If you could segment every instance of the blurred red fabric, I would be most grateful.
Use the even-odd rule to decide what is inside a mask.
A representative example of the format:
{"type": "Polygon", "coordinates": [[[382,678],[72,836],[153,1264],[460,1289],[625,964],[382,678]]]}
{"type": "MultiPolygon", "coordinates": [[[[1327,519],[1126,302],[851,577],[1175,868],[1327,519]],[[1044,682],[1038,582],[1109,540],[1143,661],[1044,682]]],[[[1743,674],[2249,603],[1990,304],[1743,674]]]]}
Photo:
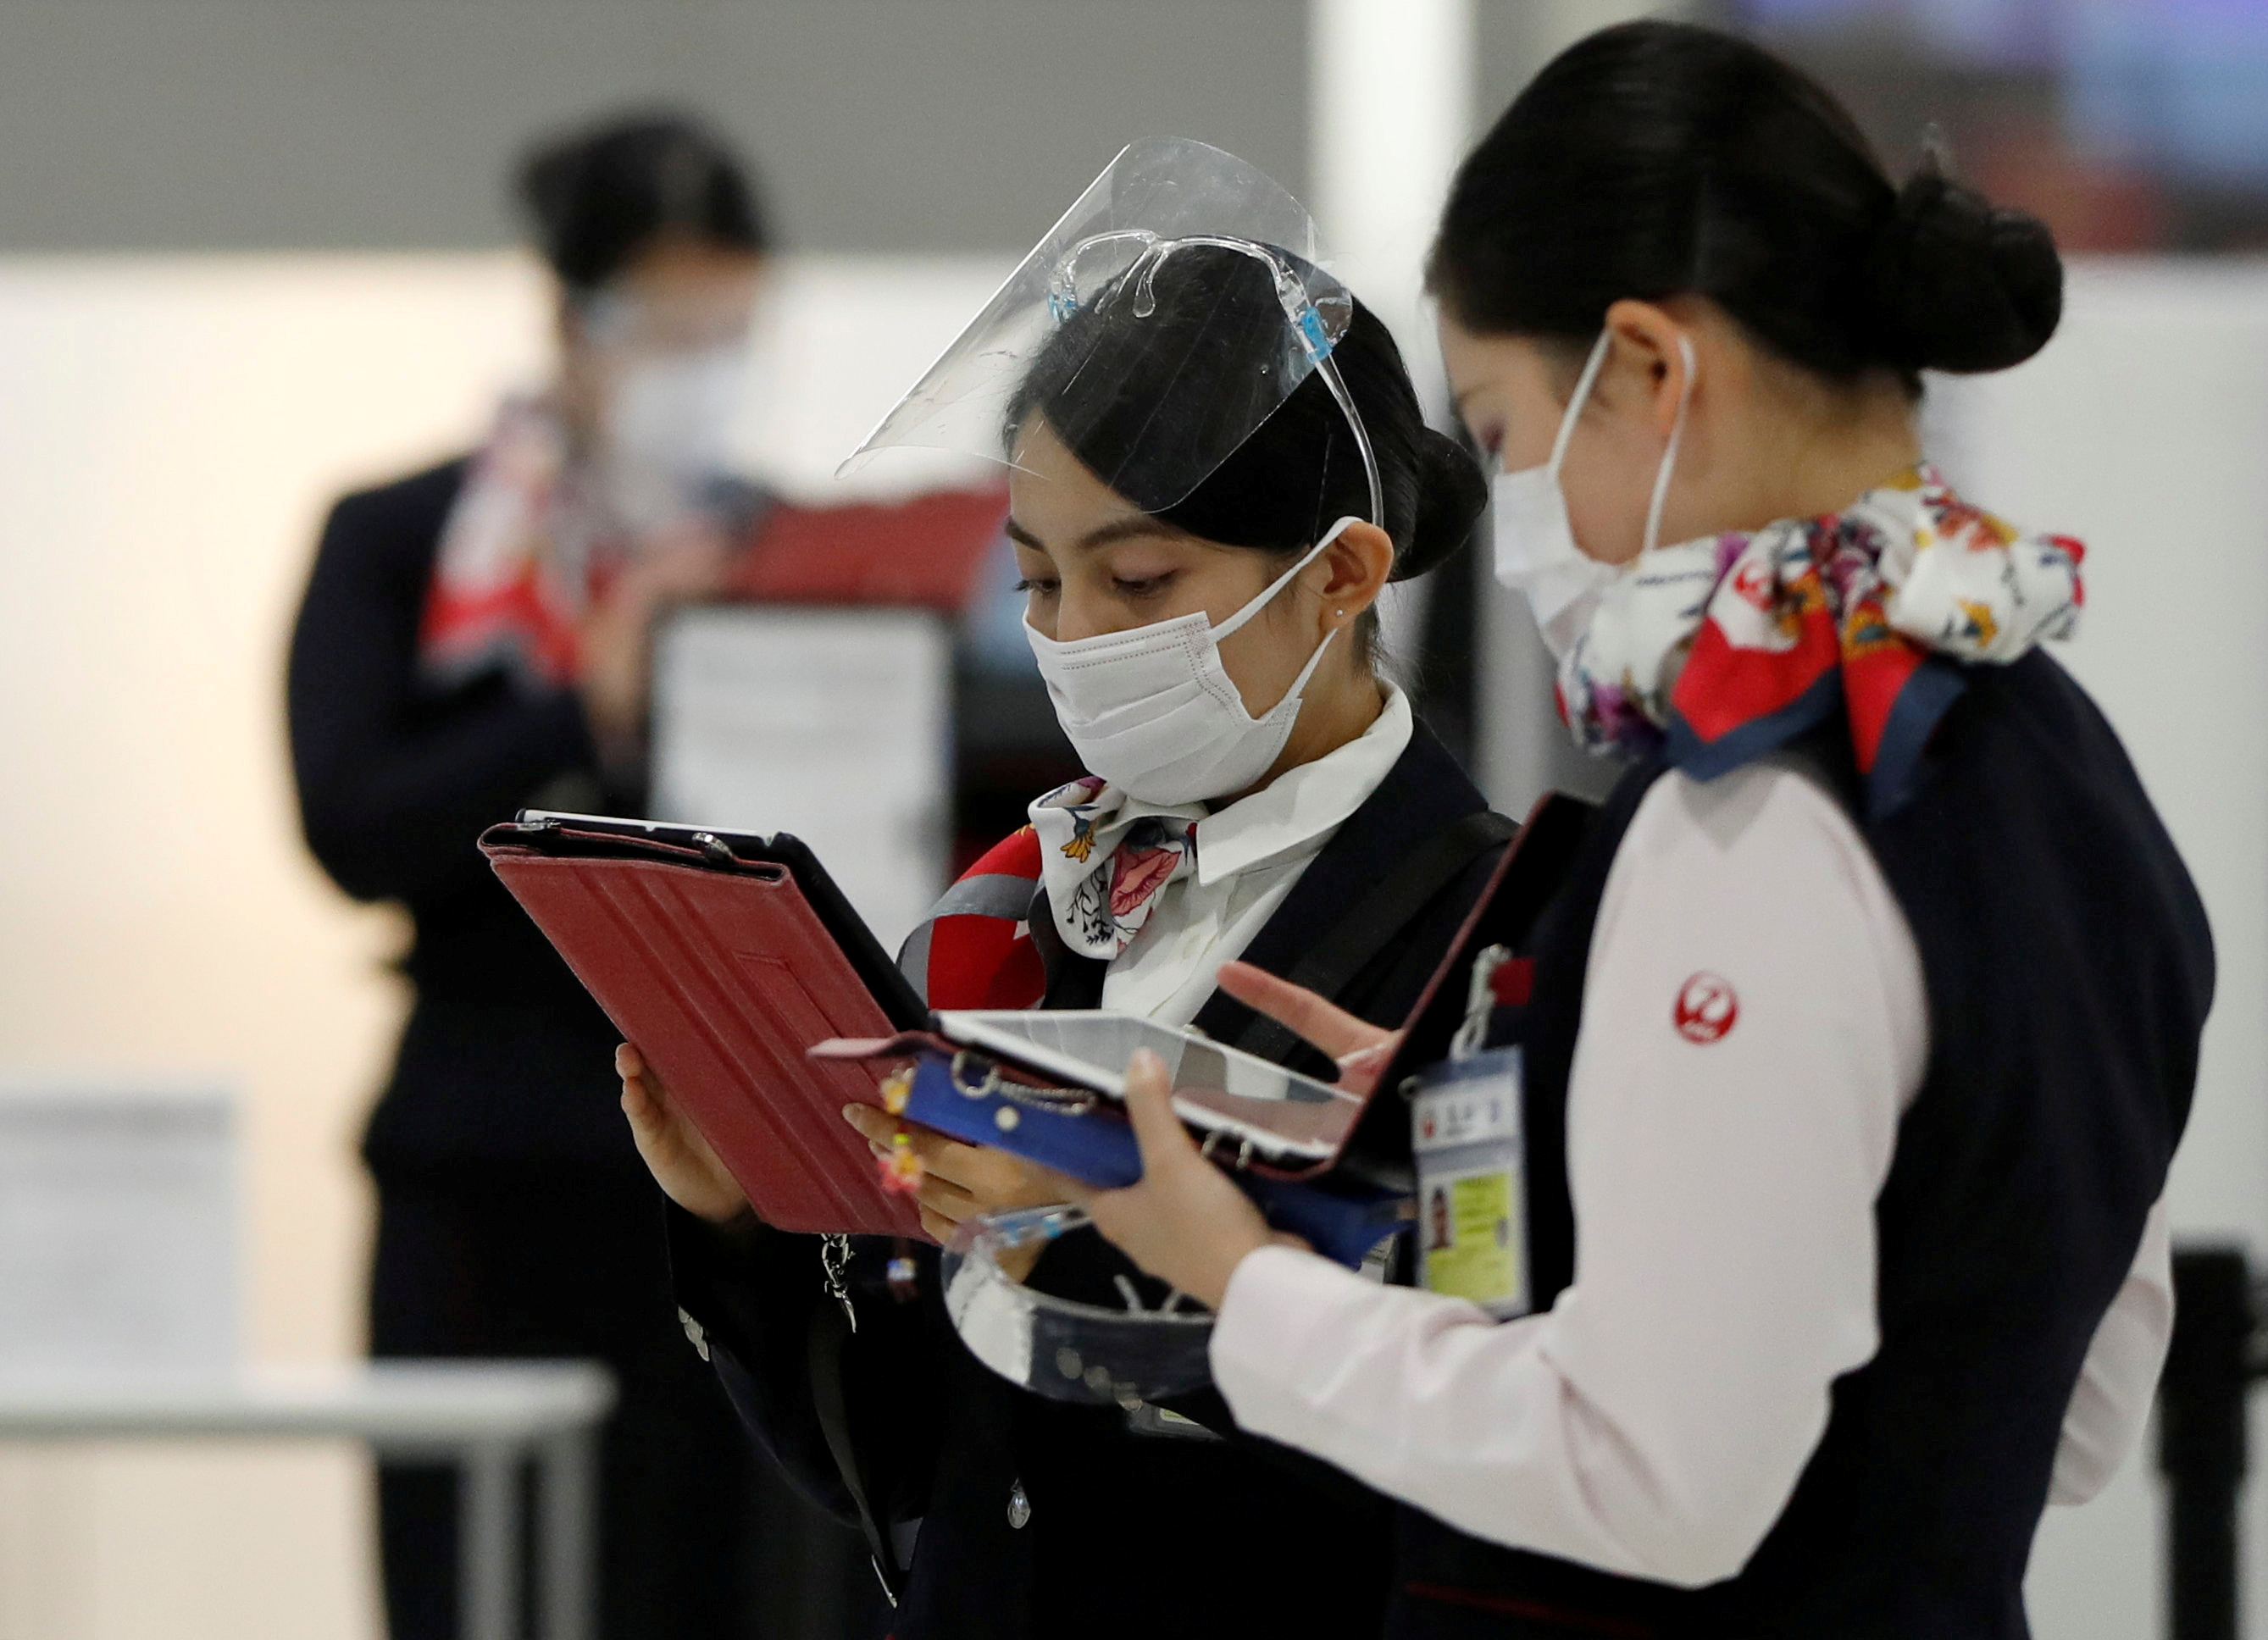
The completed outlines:
{"type": "Polygon", "coordinates": [[[767,514],[730,579],[728,597],[752,601],[917,607],[955,616],[966,608],[981,589],[983,570],[1001,532],[1008,504],[1005,489],[932,492],[902,502],[815,508],[780,504],[767,514]]]}

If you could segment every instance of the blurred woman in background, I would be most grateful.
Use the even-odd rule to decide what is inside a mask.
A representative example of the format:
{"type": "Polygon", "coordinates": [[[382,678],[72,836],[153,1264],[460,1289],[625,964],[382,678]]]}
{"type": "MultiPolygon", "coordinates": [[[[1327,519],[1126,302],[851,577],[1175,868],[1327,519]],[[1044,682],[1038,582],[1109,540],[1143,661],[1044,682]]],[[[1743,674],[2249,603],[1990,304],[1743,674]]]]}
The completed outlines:
{"type": "MultiPolygon", "coordinates": [[[[768,240],[746,170],[714,133],[666,115],[608,122],[542,147],[524,164],[518,190],[559,287],[557,372],[545,393],[507,400],[478,452],[339,502],[328,518],[292,642],[289,723],[306,836],[327,871],[355,898],[401,903],[416,926],[403,966],[416,995],[394,1067],[364,1138],[379,1206],[369,1314],[373,1357],[595,1357],[612,1365],[622,1397],[603,1451],[602,1633],[616,1638],[736,1634],[751,1475],[728,1408],[681,1333],[666,1296],[658,1196],[615,1114],[615,1032],[487,869],[474,839],[523,806],[643,813],[648,632],[666,606],[713,592],[762,504],[723,467],[768,240]]],[[[381,1541],[388,1618],[396,1640],[455,1633],[454,1497],[448,1471],[387,1465],[379,1474],[381,1541]]]]}

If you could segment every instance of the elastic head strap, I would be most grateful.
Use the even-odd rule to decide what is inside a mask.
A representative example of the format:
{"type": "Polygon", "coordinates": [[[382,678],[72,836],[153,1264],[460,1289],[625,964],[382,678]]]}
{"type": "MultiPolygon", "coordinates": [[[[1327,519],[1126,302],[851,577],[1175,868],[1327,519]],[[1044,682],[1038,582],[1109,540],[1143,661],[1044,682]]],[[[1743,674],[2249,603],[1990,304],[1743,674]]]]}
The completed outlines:
{"type": "Polygon", "coordinates": [[[1345,417],[1364,464],[1370,503],[1370,523],[1382,530],[1385,526],[1381,480],[1373,448],[1364,422],[1334,361],[1327,355],[1317,361],[1316,371],[1322,375],[1345,417]]]}

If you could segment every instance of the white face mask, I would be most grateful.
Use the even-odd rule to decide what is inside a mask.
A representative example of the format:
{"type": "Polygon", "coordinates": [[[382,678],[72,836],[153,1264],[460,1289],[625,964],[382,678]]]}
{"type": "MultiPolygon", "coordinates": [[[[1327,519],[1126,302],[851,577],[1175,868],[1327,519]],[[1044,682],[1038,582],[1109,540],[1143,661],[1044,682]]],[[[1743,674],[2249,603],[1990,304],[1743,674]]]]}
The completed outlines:
{"type": "Polygon", "coordinates": [[[1026,622],[1025,630],[1063,727],[1087,770],[1138,800],[1160,804],[1194,802],[1242,790],[1258,781],[1282,752],[1300,710],[1304,688],[1336,633],[1328,632],[1279,702],[1258,718],[1251,717],[1219,657],[1219,642],[1242,627],[1358,518],[1342,517],[1307,555],[1235,614],[1214,627],[1203,612],[1067,643],[1048,638],[1026,622]]]}
{"type": "MultiPolygon", "coordinates": [[[[1588,556],[1577,544],[1558,476],[1567,447],[1609,351],[1611,333],[1602,333],[1591,352],[1558,428],[1549,460],[1542,466],[1498,474],[1492,482],[1491,502],[1495,574],[1499,584],[1527,595],[1543,636],[1556,658],[1564,659],[1588,624],[1604,591],[1620,572],[1618,567],[1588,556]]],[[[1654,550],[1696,371],[1696,357],[1689,337],[1678,337],[1685,373],[1677,413],[1651,497],[1641,550],[1654,550]]]]}
{"type": "Polygon", "coordinates": [[[747,393],[749,374],[747,348],[737,341],[701,349],[639,357],[624,364],[607,396],[602,421],[603,463],[610,495],[627,523],[637,528],[668,521],[668,515],[684,509],[700,485],[729,469],[730,435],[747,393]]]}

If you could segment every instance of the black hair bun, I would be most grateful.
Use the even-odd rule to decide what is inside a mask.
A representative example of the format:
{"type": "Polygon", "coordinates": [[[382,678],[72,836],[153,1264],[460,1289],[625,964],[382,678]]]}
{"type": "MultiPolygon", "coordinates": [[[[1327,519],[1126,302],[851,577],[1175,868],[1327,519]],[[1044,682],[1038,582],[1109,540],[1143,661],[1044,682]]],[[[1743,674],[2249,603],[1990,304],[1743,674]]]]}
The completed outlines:
{"type": "Polygon", "coordinates": [[[688,114],[663,110],[604,120],[552,137],[524,157],[517,179],[517,195],[530,220],[539,248],[560,280],[572,291],[595,290],[622,273],[654,241],[673,232],[751,252],[765,251],[770,242],[751,175],[728,142],[706,123],[688,114]]]}
{"type": "Polygon", "coordinates": [[[1417,511],[1409,538],[1402,546],[1389,579],[1406,581],[1439,567],[1467,543],[1488,500],[1487,483],[1474,457],[1458,442],[1430,426],[1419,430],[1417,511]]]}
{"type": "Polygon", "coordinates": [[[1953,181],[1931,164],[1911,176],[1897,194],[1895,211],[1880,230],[1874,257],[1874,291],[1894,355],[1887,361],[1903,369],[1975,373],[2006,369],[2034,356],[2053,336],[2063,310],[2063,267],[2051,234],[2041,220],[2021,210],[1995,207],[1979,193],[1953,181]]]}

